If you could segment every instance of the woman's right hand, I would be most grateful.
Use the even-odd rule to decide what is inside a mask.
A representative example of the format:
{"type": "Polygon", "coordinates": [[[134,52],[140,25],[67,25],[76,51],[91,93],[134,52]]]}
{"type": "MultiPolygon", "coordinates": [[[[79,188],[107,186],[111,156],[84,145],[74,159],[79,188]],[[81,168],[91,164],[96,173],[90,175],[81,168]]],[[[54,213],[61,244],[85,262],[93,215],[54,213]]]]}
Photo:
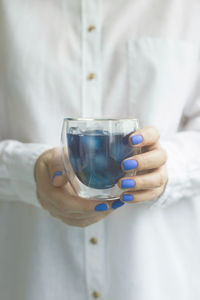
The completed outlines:
{"type": "Polygon", "coordinates": [[[50,214],[52,216],[59,219],[65,223],[72,226],[85,227],[99,221],[104,218],[112,212],[113,212],[112,203],[115,201],[104,201],[104,202],[82,198],[78,197],[74,191],[68,179],[68,177],[64,170],[64,166],[62,162],[61,153],[60,148],[53,148],[42,153],[36,161],[34,173],[37,186],[37,193],[38,199],[42,207],[47,210],[50,214]]]}

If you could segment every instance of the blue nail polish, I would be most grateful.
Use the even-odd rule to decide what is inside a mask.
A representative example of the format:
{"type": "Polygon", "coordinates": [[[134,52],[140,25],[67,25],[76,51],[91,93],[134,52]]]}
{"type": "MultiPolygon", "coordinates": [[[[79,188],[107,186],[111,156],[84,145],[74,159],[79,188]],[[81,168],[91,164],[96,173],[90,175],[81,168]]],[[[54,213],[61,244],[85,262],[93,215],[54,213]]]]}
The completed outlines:
{"type": "Polygon", "coordinates": [[[62,171],[57,171],[57,173],[56,171],[52,177],[52,182],[56,176],[61,176],[62,175],[62,171]]]}
{"type": "Polygon", "coordinates": [[[133,196],[130,194],[123,194],[123,199],[122,197],[123,201],[128,201],[126,202],[131,201],[133,200],[133,196]]]}
{"type": "Polygon", "coordinates": [[[135,181],[131,179],[125,179],[121,181],[121,187],[124,188],[130,188],[135,186],[135,181]]]}
{"type": "Polygon", "coordinates": [[[135,145],[139,144],[143,141],[143,137],[140,135],[135,135],[131,137],[131,138],[133,145],[135,145]]]}
{"type": "Polygon", "coordinates": [[[97,205],[96,204],[95,211],[107,211],[108,209],[108,205],[105,203],[101,203],[97,205]]]}
{"type": "Polygon", "coordinates": [[[124,205],[126,203],[121,202],[123,201],[117,200],[116,201],[112,203],[112,208],[115,209],[116,209],[124,205]]]}
{"type": "Polygon", "coordinates": [[[138,164],[136,160],[127,160],[123,162],[123,164],[124,170],[128,170],[135,169],[137,168],[138,164]]]}

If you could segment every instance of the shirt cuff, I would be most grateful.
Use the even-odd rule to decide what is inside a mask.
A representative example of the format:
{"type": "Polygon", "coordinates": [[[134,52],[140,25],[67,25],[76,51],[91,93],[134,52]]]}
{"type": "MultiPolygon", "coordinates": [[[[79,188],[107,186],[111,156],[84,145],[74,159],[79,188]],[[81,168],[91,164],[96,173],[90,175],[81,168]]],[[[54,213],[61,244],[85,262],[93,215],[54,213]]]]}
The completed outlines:
{"type": "Polygon", "coordinates": [[[45,151],[54,147],[49,145],[37,144],[30,143],[28,144],[24,144],[16,141],[15,147],[9,147],[9,142],[6,150],[8,157],[7,165],[9,177],[11,182],[12,187],[17,197],[17,200],[28,204],[31,204],[37,207],[42,207],[37,197],[36,186],[36,182],[34,176],[34,170],[35,164],[39,156],[45,151]]]}
{"type": "Polygon", "coordinates": [[[163,192],[160,197],[153,201],[152,202],[151,209],[158,208],[163,208],[167,206],[177,202],[185,197],[189,192],[191,188],[190,178],[189,177],[189,173],[187,170],[187,163],[184,156],[181,152],[181,147],[171,141],[164,141],[160,141],[162,147],[166,150],[168,159],[166,163],[168,174],[168,182],[163,192]]]}

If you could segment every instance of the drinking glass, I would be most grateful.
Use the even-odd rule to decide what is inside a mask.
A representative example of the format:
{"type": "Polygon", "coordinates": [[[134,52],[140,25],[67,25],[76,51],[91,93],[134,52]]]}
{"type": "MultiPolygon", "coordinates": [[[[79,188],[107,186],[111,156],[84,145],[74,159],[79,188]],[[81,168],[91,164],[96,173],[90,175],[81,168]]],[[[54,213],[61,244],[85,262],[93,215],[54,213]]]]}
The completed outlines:
{"type": "MultiPolygon", "coordinates": [[[[117,184],[118,180],[125,175],[122,169],[121,164],[124,159],[137,154],[140,153],[140,149],[134,149],[129,142],[129,136],[140,128],[138,119],[90,119],[80,118],[76,119],[72,118],[64,118],[61,137],[62,159],[70,182],[74,190],[78,196],[95,200],[115,200],[119,198],[122,191],[117,184]]],[[[137,171],[132,171],[127,174],[130,175],[135,175],[137,171]]]]}

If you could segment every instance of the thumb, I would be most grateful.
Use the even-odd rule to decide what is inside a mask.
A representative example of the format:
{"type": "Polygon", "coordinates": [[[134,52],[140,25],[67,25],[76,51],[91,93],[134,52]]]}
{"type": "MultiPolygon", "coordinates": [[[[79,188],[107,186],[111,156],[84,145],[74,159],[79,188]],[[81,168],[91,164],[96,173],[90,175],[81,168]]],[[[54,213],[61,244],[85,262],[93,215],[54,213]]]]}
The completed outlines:
{"type": "Polygon", "coordinates": [[[58,187],[60,187],[64,185],[68,182],[68,178],[65,170],[58,170],[54,172],[52,172],[53,175],[51,177],[51,181],[53,186],[58,187]]]}
{"type": "Polygon", "coordinates": [[[48,167],[51,183],[53,186],[58,187],[64,186],[68,181],[67,171],[65,170],[64,165],[62,161],[61,154],[59,150],[59,149],[56,148],[48,162],[48,167]]]}

